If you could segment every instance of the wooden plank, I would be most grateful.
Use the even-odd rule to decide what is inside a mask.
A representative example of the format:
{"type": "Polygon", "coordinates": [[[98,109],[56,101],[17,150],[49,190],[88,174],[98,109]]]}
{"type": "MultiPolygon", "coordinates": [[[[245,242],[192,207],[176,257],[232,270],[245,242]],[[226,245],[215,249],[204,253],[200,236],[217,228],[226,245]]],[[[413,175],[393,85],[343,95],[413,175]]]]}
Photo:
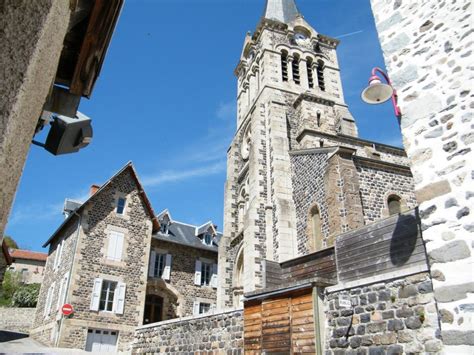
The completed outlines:
{"type": "Polygon", "coordinates": [[[300,296],[291,298],[291,303],[292,307],[295,305],[297,305],[310,302],[312,303],[313,299],[312,298],[312,293],[309,292],[300,296]]]}
{"type": "Polygon", "coordinates": [[[336,243],[338,251],[340,247],[349,247],[352,245],[360,243],[371,239],[375,236],[384,235],[388,234],[393,236],[394,232],[397,231],[397,236],[403,236],[407,235],[420,234],[419,229],[418,221],[413,219],[409,223],[405,224],[404,223],[383,224],[378,224],[377,222],[366,227],[350,238],[345,237],[337,238],[336,243]]]}
{"type": "Polygon", "coordinates": [[[291,277],[296,277],[299,275],[304,274],[310,271],[312,272],[316,272],[320,270],[323,270],[334,265],[335,265],[335,261],[331,260],[321,264],[315,265],[310,265],[305,267],[301,266],[300,268],[295,268],[292,270],[284,273],[282,277],[288,277],[288,275],[291,275],[291,277]]]}
{"type": "Polygon", "coordinates": [[[421,261],[426,260],[426,254],[424,249],[420,250],[416,250],[416,254],[412,254],[408,260],[403,264],[398,266],[393,264],[392,260],[390,255],[384,255],[378,258],[374,258],[361,261],[359,264],[352,264],[349,266],[341,266],[338,268],[339,272],[339,276],[348,274],[349,273],[357,271],[362,272],[369,271],[379,271],[389,269],[396,269],[405,265],[411,263],[415,261],[421,261]],[[374,267],[378,268],[375,270],[371,269],[374,267]]]}
{"type": "Polygon", "coordinates": [[[376,263],[393,261],[394,259],[399,261],[403,260],[408,261],[413,255],[417,255],[421,253],[426,253],[424,243],[420,240],[418,244],[412,247],[406,247],[399,249],[390,249],[390,247],[384,247],[369,251],[364,256],[363,254],[353,255],[352,258],[347,258],[338,263],[338,270],[351,269],[358,268],[376,263]]]}
{"type": "Polygon", "coordinates": [[[276,335],[280,335],[278,334],[284,335],[289,337],[290,332],[290,328],[289,323],[287,326],[283,327],[267,328],[263,328],[262,330],[262,334],[263,336],[276,335]]]}
{"type": "Polygon", "coordinates": [[[336,271],[336,264],[333,264],[333,265],[327,268],[319,270],[313,270],[309,269],[307,270],[303,270],[303,272],[297,275],[289,275],[290,278],[299,281],[310,278],[317,277],[326,277],[335,273],[336,271]]]}
{"type": "Polygon", "coordinates": [[[395,236],[393,231],[387,231],[368,235],[363,240],[347,245],[342,244],[338,245],[338,252],[337,256],[338,260],[346,251],[350,251],[359,250],[364,248],[369,247],[374,244],[388,241],[392,243],[402,243],[420,239],[421,235],[418,233],[397,233],[395,236]]]}
{"type": "Polygon", "coordinates": [[[292,332],[293,334],[298,333],[303,333],[312,332],[314,335],[314,324],[312,323],[310,324],[294,325],[292,328],[292,332]]]}
{"type": "Polygon", "coordinates": [[[418,265],[422,265],[426,264],[426,255],[423,253],[412,257],[409,262],[405,264],[401,267],[394,268],[391,263],[385,263],[377,265],[374,265],[360,269],[354,270],[350,270],[346,272],[339,274],[340,281],[347,281],[359,278],[371,276],[377,274],[394,270],[401,270],[410,266],[418,265]]]}
{"type": "Polygon", "coordinates": [[[285,320],[290,319],[290,317],[289,313],[285,313],[287,314],[283,314],[268,316],[263,319],[262,320],[262,324],[270,323],[276,321],[281,321],[285,320]]]}
{"type": "Polygon", "coordinates": [[[304,324],[313,323],[313,315],[305,317],[301,317],[292,319],[292,325],[300,325],[304,324]]]}
{"type": "Polygon", "coordinates": [[[316,259],[320,259],[328,255],[334,255],[334,247],[331,247],[326,249],[309,254],[296,258],[283,262],[281,264],[282,269],[286,269],[294,265],[299,265],[304,263],[310,260],[316,259]]]}
{"type": "Polygon", "coordinates": [[[408,211],[401,215],[395,216],[390,217],[362,227],[342,234],[340,240],[349,240],[353,238],[353,237],[357,237],[364,233],[368,233],[381,228],[381,227],[386,226],[394,225],[398,223],[402,224],[409,220],[417,219],[415,210],[410,210],[412,211],[408,211]]]}
{"type": "Polygon", "coordinates": [[[392,240],[388,240],[374,243],[370,245],[359,248],[350,249],[346,250],[346,249],[341,250],[341,255],[338,254],[337,261],[338,265],[348,260],[353,261],[354,256],[360,255],[363,256],[373,253],[371,255],[377,252],[383,251],[384,249],[388,251],[394,250],[395,251],[404,249],[410,247],[424,246],[423,239],[419,238],[411,241],[393,242],[392,240]]]}
{"type": "Polygon", "coordinates": [[[313,306],[312,302],[307,302],[305,303],[300,303],[292,306],[292,309],[293,315],[294,317],[294,312],[309,310],[313,310],[313,306]]]}

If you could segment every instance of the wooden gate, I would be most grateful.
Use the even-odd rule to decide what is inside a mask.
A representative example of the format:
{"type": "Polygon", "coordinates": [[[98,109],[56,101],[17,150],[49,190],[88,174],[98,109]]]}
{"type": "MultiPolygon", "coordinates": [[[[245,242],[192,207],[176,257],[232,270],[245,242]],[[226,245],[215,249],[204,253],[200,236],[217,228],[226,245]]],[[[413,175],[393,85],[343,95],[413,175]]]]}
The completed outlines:
{"type": "Polygon", "coordinates": [[[246,304],[244,311],[244,348],[246,354],[287,354],[316,353],[314,318],[313,305],[313,299],[311,291],[305,293],[265,300],[255,303],[246,304]]]}

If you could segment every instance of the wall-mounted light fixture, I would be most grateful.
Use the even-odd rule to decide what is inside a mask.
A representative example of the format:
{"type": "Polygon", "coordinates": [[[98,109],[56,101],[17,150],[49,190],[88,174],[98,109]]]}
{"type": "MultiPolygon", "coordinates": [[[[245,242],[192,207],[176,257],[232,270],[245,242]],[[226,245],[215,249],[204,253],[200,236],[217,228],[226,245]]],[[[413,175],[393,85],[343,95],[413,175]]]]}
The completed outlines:
{"type": "Polygon", "coordinates": [[[371,104],[380,104],[392,99],[392,103],[394,108],[394,112],[398,120],[399,124],[401,119],[401,112],[398,106],[398,99],[396,91],[393,87],[391,82],[388,76],[381,68],[376,67],[372,69],[371,77],[369,79],[369,86],[362,91],[361,97],[364,102],[371,104]],[[378,71],[387,83],[382,83],[380,77],[376,75],[378,71]]]}
{"type": "Polygon", "coordinates": [[[51,122],[51,127],[45,142],[45,144],[33,141],[33,144],[44,147],[48,151],[54,155],[74,153],[85,147],[91,142],[93,134],[91,123],[91,119],[78,111],[75,117],[61,116],[63,115],[55,116],[51,122]]]}

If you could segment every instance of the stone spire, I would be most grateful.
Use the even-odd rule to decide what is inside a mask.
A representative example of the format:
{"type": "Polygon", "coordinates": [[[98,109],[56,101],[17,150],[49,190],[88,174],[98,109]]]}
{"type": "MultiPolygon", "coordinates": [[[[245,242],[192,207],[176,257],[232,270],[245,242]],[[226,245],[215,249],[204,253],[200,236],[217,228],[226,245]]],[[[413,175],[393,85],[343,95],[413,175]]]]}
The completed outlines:
{"type": "Polygon", "coordinates": [[[300,15],[294,0],[267,0],[264,13],[264,18],[278,21],[284,23],[289,23],[296,19],[300,15]]]}

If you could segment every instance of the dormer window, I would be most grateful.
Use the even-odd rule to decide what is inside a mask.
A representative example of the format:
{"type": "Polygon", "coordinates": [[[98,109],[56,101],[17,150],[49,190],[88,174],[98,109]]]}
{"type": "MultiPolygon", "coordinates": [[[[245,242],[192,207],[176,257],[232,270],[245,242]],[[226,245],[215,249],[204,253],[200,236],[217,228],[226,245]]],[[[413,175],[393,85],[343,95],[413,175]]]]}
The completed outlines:
{"type": "Polygon", "coordinates": [[[116,213],[119,214],[124,214],[126,202],[126,198],[119,197],[117,201],[116,213]]]}
{"type": "Polygon", "coordinates": [[[211,234],[209,233],[205,233],[203,237],[203,242],[205,245],[209,245],[210,247],[212,244],[213,238],[211,234]]]}
{"type": "Polygon", "coordinates": [[[162,222],[160,225],[160,232],[163,234],[167,234],[165,235],[169,234],[169,224],[166,222],[162,222]]]}

